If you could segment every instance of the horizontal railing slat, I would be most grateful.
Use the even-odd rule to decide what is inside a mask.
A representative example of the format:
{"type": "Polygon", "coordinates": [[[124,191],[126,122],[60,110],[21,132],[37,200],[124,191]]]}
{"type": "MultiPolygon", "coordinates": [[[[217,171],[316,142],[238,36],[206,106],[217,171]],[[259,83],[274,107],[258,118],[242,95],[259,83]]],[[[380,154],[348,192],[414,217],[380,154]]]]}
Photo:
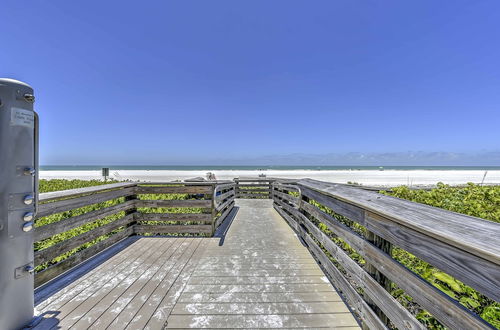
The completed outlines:
{"type": "Polygon", "coordinates": [[[218,212],[219,212],[224,209],[231,203],[234,201],[234,198],[231,198],[229,199],[222,204],[217,207],[216,210],[218,212]]]}
{"type": "Polygon", "coordinates": [[[246,188],[250,189],[255,188],[269,188],[270,186],[271,185],[267,183],[265,184],[257,184],[253,183],[251,184],[237,184],[236,187],[239,188],[246,188]]]}
{"type": "Polygon", "coordinates": [[[81,251],[58,263],[42,271],[35,274],[35,288],[58,276],[75,266],[118,242],[134,233],[133,227],[129,227],[104,240],[97,243],[86,249],[81,251]]]}
{"type": "MultiPolygon", "coordinates": [[[[298,181],[298,192],[306,199],[299,204],[304,213],[299,212],[296,203],[280,191],[280,184],[274,184],[273,195],[276,209],[288,216],[288,222],[299,217],[302,224],[333,256],[369,297],[372,302],[399,327],[405,324],[397,324],[400,316],[394,314],[396,305],[389,307],[392,298],[380,282],[375,281],[366,270],[360,267],[343,252],[339,254],[340,248],[307,218],[308,214],[323,223],[337,236],[344,240],[364,258],[369,265],[385,276],[413,298],[420,306],[428,311],[446,326],[452,329],[489,329],[491,325],[450,297],[402,265],[385,252],[341,222],[309,202],[314,201],[353,221],[365,226],[367,231],[374,233],[378,237],[403,249],[426,261],[498,302],[500,282],[500,269],[496,263],[475,254],[491,255],[491,251],[470,252],[459,248],[442,237],[440,231],[442,226],[437,215],[447,217],[445,223],[460,227],[466,221],[478,221],[482,224],[487,221],[419,204],[412,210],[414,203],[404,201],[399,205],[400,200],[370,191],[307,179],[298,181]],[[435,217],[430,221],[423,221],[429,228],[432,220],[436,227],[431,231],[427,228],[420,230],[411,227],[419,221],[406,221],[401,215],[398,219],[394,219],[399,207],[406,208],[401,214],[411,215],[426,209],[425,215],[431,214],[435,217]],[[382,212],[382,207],[374,211],[376,203],[388,206],[386,211],[382,212]]],[[[485,225],[500,235],[499,225],[492,222],[485,225]]],[[[298,231],[304,230],[299,224],[290,224],[298,231]]],[[[493,235],[489,234],[483,238],[487,239],[493,235]]],[[[316,250],[323,252],[318,246],[316,250]]]]}
{"type": "Polygon", "coordinates": [[[301,190],[302,194],[310,199],[314,200],[320,204],[326,207],[332,209],[336,213],[340,215],[344,216],[362,225],[365,225],[365,212],[363,208],[347,203],[343,201],[328,197],[321,193],[308,188],[301,185],[301,190]]]}
{"type": "Polygon", "coordinates": [[[212,186],[139,186],[135,189],[137,194],[211,194],[213,190],[212,186]]]}
{"type": "MultiPolygon", "coordinates": [[[[388,292],[367,273],[339,247],[325,234],[304,216],[301,221],[308,230],[339,263],[345,269],[357,286],[362,288],[374,302],[389,318],[399,329],[409,328],[414,329],[425,329],[425,327],[408,311],[395,300],[389,292],[388,292]]],[[[302,237],[307,233],[302,232],[302,237]]]]}
{"type": "Polygon", "coordinates": [[[82,188],[81,188],[43,193],[39,194],[39,202],[45,202],[63,198],[75,197],[81,195],[92,194],[102,192],[108,190],[130,187],[134,187],[136,183],[124,182],[120,183],[109,184],[82,188]]]}
{"type": "Polygon", "coordinates": [[[349,228],[315,206],[308,203],[303,203],[302,206],[305,211],[318,220],[323,223],[336,235],[345,241],[363,257],[377,268],[381,272],[388,277],[402,289],[415,299],[417,303],[434,315],[445,325],[455,329],[480,329],[486,326],[484,321],[451,298],[405,267],[388,255],[355,233],[349,228]]]}
{"type": "Polygon", "coordinates": [[[135,207],[135,201],[126,201],[128,202],[121,203],[108,207],[85,213],[77,216],[71,217],[39,227],[36,227],[34,233],[35,241],[40,241],[55,235],[78,227],[83,225],[123,211],[127,211],[135,207]]]}
{"type": "Polygon", "coordinates": [[[293,204],[296,206],[298,206],[299,202],[299,199],[298,198],[288,194],[283,193],[278,191],[274,191],[273,194],[278,197],[284,199],[293,204]]]}
{"type": "Polygon", "coordinates": [[[186,207],[193,208],[211,208],[212,203],[211,200],[137,200],[136,205],[139,208],[143,207],[158,208],[188,208],[186,207]]]}
{"type": "Polygon", "coordinates": [[[221,191],[229,189],[233,189],[236,185],[234,182],[233,183],[229,183],[217,185],[217,190],[220,191],[221,191]]]}
{"type": "Polygon", "coordinates": [[[500,265],[500,224],[494,222],[457,213],[434,207],[408,201],[352,187],[327,183],[314,180],[307,179],[300,181],[299,185],[314,190],[319,191],[323,194],[359,207],[365,210],[382,216],[402,225],[449,244],[482,258],[489,260],[494,263],[500,265]]]}
{"type": "Polygon", "coordinates": [[[212,218],[211,214],[199,213],[137,213],[136,217],[136,221],[173,221],[186,222],[190,221],[203,222],[211,222],[212,218]]]}
{"type": "Polygon", "coordinates": [[[271,190],[268,188],[260,188],[244,189],[238,188],[236,189],[237,193],[252,193],[261,192],[265,192],[269,193],[271,190]]]}
{"type": "Polygon", "coordinates": [[[440,240],[394,222],[374,214],[368,214],[366,228],[379,236],[407,251],[454,277],[484,294],[494,300],[500,301],[500,267],[496,264],[448,244],[440,240]]]}
{"type": "Polygon", "coordinates": [[[93,229],[58,243],[42,250],[36,251],[34,255],[34,262],[36,266],[49,261],[63,254],[103,235],[107,234],[120,227],[128,224],[133,221],[133,214],[129,214],[119,219],[93,229]]]}
{"type": "Polygon", "coordinates": [[[224,209],[226,210],[222,209],[223,213],[216,219],[214,227],[216,230],[225,219],[232,210],[234,206],[234,198],[229,205],[224,209]]]}
{"type": "Polygon", "coordinates": [[[231,190],[227,192],[220,195],[216,197],[218,200],[222,200],[221,201],[226,199],[230,197],[235,195],[235,191],[233,190],[231,190]]]}
{"type": "Polygon", "coordinates": [[[140,234],[145,233],[162,234],[166,234],[170,233],[174,234],[179,233],[185,233],[196,234],[200,233],[211,234],[212,232],[212,225],[135,225],[134,228],[134,232],[140,234]]]}
{"type": "Polygon", "coordinates": [[[38,208],[37,217],[39,218],[54,214],[63,212],[78,208],[95,204],[115,199],[122,197],[129,196],[134,194],[134,187],[125,188],[116,190],[107,191],[89,195],[46,203],[39,205],[38,208]]]}

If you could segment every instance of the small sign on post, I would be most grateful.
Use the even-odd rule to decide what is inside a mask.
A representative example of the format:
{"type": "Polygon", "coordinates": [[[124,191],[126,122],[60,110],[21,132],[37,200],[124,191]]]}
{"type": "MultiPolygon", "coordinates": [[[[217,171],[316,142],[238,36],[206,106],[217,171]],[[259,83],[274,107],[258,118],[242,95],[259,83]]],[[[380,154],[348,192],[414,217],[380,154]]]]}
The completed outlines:
{"type": "Polygon", "coordinates": [[[102,168],[102,175],[104,178],[105,183],[107,180],[108,175],[109,177],[109,168],[102,168]]]}

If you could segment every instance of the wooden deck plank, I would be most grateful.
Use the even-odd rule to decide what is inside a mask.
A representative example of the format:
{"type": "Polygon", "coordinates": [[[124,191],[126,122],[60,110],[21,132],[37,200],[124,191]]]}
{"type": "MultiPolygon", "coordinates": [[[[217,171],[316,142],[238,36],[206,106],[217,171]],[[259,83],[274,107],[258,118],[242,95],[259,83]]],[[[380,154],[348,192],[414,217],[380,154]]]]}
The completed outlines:
{"type": "Polygon", "coordinates": [[[192,284],[216,285],[235,284],[314,284],[329,283],[327,277],[323,275],[324,276],[283,276],[279,277],[273,276],[264,277],[244,276],[238,276],[228,277],[230,276],[220,277],[209,276],[201,277],[192,277],[189,283],[192,284]]]}
{"type": "MultiPolygon", "coordinates": [[[[129,241],[133,242],[129,245],[126,244],[126,247],[106,260],[106,261],[91,269],[84,269],[85,273],[77,278],[64,274],[58,278],[41,286],[35,290],[35,307],[38,309],[42,309],[60,297],[64,294],[69,292],[74,293],[75,291],[75,287],[85,281],[89,282],[94,279],[95,272],[106,271],[121,264],[123,262],[127,260],[131,254],[139,248],[135,237],[130,237],[115,245],[128,242],[129,241]]],[[[109,249],[116,248],[114,246],[109,249]]],[[[92,259],[87,262],[90,263],[92,259]]]]}
{"type": "Polygon", "coordinates": [[[343,313],[341,314],[309,314],[287,315],[273,314],[275,315],[173,315],[169,318],[167,328],[206,328],[229,329],[266,328],[279,328],[284,327],[299,328],[303,328],[307,327],[311,328],[326,327],[342,328],[351,327],[356,330],[360,328],[350,313],[343,313]]]}
{"type": "Polygon", "coordinates": [[[153,255],[157,251],[150,251],[146,250],[137,256],[137,258],[125,268],[101,274],[101,279],[92,285],[88,287],[80,293],[65,303],[57,309],[58,314],[57,318],[59,322],[57,326],[60,328],[69,328],[72,324],[76,322],[96,303],[95,296],[99,294],[103,295],[111,290],[128,276],[132,272],[138,268],[144,263],[144,259],[147,259],[153,255]]]}
{"type": "Polygon", "coordinates": [[[292,284],[287,283],[283,284],[248,284],[226,285],[187,285],[184,292],[211,293],[236,292],[315,292],[332,291],[333,287],[329,283],[317,284],[292,284]]]}
{"type": "Polygon", "coordinates": [[[68,292],[61,291],[41,304],[40,312],[52,312],[55,317],[44,320],[37,329],[153,329],[174,328],[326,328],[359,329],[358,323],[308,251],[281,216],[274,210],[270,200],[238,200],[239,209],[222,243],[219,238],[189,238],[143,237],[99,266],[67,286],[68,292]]]}
{"type": "MultiPolygon", "coordinates": [[[[109,328],[113,329],[117,328],[122,329],[126,327],[145,303],[150,299],[153,293],[164,280],[165,278],[169,278],[175,270],[175,266],[179,263],[184,263],[191,253],[193,245],[193,239],[187,240],[181,245],[179,247],[172,256],[157,273],[126,306],[126,307],[121,310],[119,314],[110,325],[109,328]]],[[[97,322],[93,326],[97,324],[99,323],[97,322]]]]}
{"type": "Polygon", "coordinates": [[[236,201],[240,209],[226,235],[223,246],[210,241],[204,254],[167,321],[167,328],[258,328],[281,327],[329,327],[340,325],[347,327],[358,327],[357,323],[347,307],[325,276],[310,254],[284,220],[273,210],[269,201],[261,200],[236,201]]]}
{"type": "Polygon", "coordinates": [[[112,329],[117,328],[125,328],[130,321],[134,317],[137,310],[145,302],[154,289],[169,272],[170,270],[180,258],[183,254],[192,244],[192,240],[186,239],[182,239],[182,243],[177,245],[172,253],[168,256],[164,256],[159,261],[164,263],[146,272],[116,300],[114,304],[109,307],[92,325],[90,328],[95,329],[102,329],[111,326],[112,329]],[[157,272],[151,275],[155,268],[157,272]]]}
{"type": "Polygon", "coordinates": [[[175,245],[175,239],[170,239],[160,243],[160,246],[152,245],[153,253],[146,258],[142,258],[141,263],[127,273],[121,273],[111,281],[107,283],[94,292],[75,308],[71,312],[63,314],[59,326],[63,328],[71,328],[74,324],[76,328],[84,328],[89,325],[94,321],[112,304],[142,275],[149,270],[150,267],[154,265],[158,258],[162,257],[166,253],[175,245]],[[77,322],[81,325],[76,326],[77,322]]]}
{"type": "MultiPolygon", "coordinates": [[[[208,240],[202,239],[198,247],[193,256],[186,265],[183,270],[176,279],[172,286],[158,306],[145,327],[148,329],[163,329],[168,317],[169,316],[177,301],[186,286],[191,274],[198,265],[199,258],[205,251],[204,249],[208,240]]],[[[129,329],[133,329],[133,327],[129,327],[129,329]]]]}
{"type": "Polygon", "coordinates": [[[126,329],[140,329],[144,328],[149,320],[170,290],[173,284],[196,252],[203,239],[194,238],[190,240],[192,243],[183,255],[178,261],[168,276],[165,277],[162,281],[155,289],[149,298],[144,303],[140,309],[136,313],[127,326],[126,329]]]}
{"type": "Polygon", "coordinates": [[[195,270],[191,277],[199,277],[210,276],[221,277],[230,276],[228,277],[237,276],[250,276],[257,277],[261,276],[268,277],[277,276],[275,277],[284,276],[303,276],[312,275],[310,276],[324,275],[321,269],[288,269],[268,270],[264,269],[244,270],[236,270],[233,268],[224,268],[226,269],[204,270],[195,270]]]}
{"type": "Polygon", "coordinates": [[[172,311],[172,315],[177,314],[196,314],[219,315],[232,315],[239,314],[262,315],[277,314],[281,315],[290,314],[321,314],[330,313],[334,314],[341,313],[349,313],[348,309],[343,302],[287,302],[271,303],[267,302],[251,303],[236,303],[232,302],[230,303],[177,303],[172,311]]]}
{"type": "Polygon", "coordinates": [[[335,292],[329,291],[327,292],[287,293],[283,292],[261,293],[233,293],[229,294],[225,293],[190,293],[184,292],[179,299],[179,303],[199,303],[203,302],[210,303],[228,303],[232,302],[237,303],[243,303],[272,302],[276,303],[281,302],[330,302],[342,301],[341,297],[335,292]]]}
{"type": "Polygon", "coordinates": [[[123,262],[116,264],[112,263],[106,263],[108,267],[101,269],[94,269],[87,277],[79,279],[69,286],[58,292],[55,299],[48,299],[45,303],[43,307],[37,306],[37,309],[44,319],[39,324],[37,328],[50,328],[58,323],[62,315],[61,310],[65,305],[80,295],[82,301],[102,285],[112,279],[129,266],[139,263],[138,259],[142,258],[148,251],[150,245],[148,241],[146,244],[133,244],[136,248],[127,249],[123,255],[119,255],[125,259],[116,259],[123,262]],[[106,271],[100,272],[104,269],[106,271]]]}

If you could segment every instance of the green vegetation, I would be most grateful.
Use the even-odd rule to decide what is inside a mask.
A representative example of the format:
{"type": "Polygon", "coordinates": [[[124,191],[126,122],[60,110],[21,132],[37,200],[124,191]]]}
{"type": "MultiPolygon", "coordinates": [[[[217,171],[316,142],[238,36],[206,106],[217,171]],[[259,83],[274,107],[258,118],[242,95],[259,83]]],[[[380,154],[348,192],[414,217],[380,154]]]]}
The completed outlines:
{"type": "MultiPolygon", "coordinates": [[[[34,251],[42,250],[81,234],[119,219],[125,216],[125,212],[118,212],[118,213],[108,216],[73,229],[50,237],[41,241],[35,242],[34,251]]],[[[39,227],[92,211],[115,205],[124,202],[126,198],[122,197],[115,199],[79,208],[37,219],[34,226],[39,227]]],[[[105,182],[97,180],[73,180],[55,179],[53,180],[40,180],[39,189],[41,193],[64,190],[95,186],[113,183],[117,183],[117,181],[109,181],[105,182]]],[[[107,234],[97,237],[90,241],[53,259],[49,262],[41,264],[36,267],[37,272],[47,268],[51,265],[66,259],[72,255],[97,243],[126,228],[120,227],[115,230],[107,234]]],[[[148,213],[201,213],[205,210],[198,208],[153,208],[147,207],[138,209],[139,212],[148,213]]],[[[191,199],[192,196],[185,194],[141,194],[138,199],[155,200],[178,200],[191,199]]],[[[144,224],[170,224],[175,222],[158,222],[148,221],[144,224]]],[[[185,224],[191,224],[195,222],[189,222],[185,224]]],[[[177,234],[180,236],[188,234],[177,234]]]]}
{"type": "MultiPolygon", "coordinates": [[[[50,237],[34,244],[34,250],[36,251],[44,249],[81,234],[93,229],[104,225],[125,216],[123,211],[118,213],[98,220],[59,234],[50,237]]],[[[35,225],[38,227],[59,221],[85,213],[114,205],[123,202],[124,198],[117,199],[108,201],[60,213],[37,219],[35,225]]],[[[40,193],[63,190],[94,186],[109,183],[116,183],[112,181],[104,182],[96,180],[87,181],[83,180],[40,180],[39,187],[40,193]]],[[[36,267],[36,271],[40,271],[51,265],[59,262],[78,252],[91,246],[107,238],[123,228],[119,228],[111,233],[98,237],[76,248],[61,255],[49,262],[41,264],[36,267]]]]}
{"type": "Polygon", "coordinates": [[[442,183],[438,183],[437,188],[430,190],[412,190],[405,186],[398,187],[394,188],[390,191],[386,191],[381,193],[400,198],[465,214],[496,222],[500,222],[500,186],[481,186],[471,183],[464,187],[453,187],[442,183]]]}
{"type": "MultiPolygon", "coordinates": [[[[496,222],[500,222],[500,186],[481,186],[470,183],[464,187],[453,187],[439,182],[436,189],[428,190],[412,190],[405,186],[394,188],[390,191],[383,191],[382,193],[396,197],[477,217],[496,222]]],[[[395,248],[393,252],[394,258],[444,292],[448,295],[476,313],[500,330],[500,303],[493,301],[445,273],[399,248],[395,248]]],[[[420,310],[416,317],[430,328],[439,329],[443,327],[426,311],[420,310]]],[[[412,305],[412,298],[403,294],[401,290],[394,290],[393,294],[402,304],[412,305]]]]}

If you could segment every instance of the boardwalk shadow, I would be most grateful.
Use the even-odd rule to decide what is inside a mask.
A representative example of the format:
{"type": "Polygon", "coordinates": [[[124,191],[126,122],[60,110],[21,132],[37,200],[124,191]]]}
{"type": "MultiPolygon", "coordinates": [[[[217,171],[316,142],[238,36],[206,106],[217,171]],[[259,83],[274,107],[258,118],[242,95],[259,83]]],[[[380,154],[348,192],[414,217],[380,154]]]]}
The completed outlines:
{"type": "Polygon", "coordinates": [[[139,239],[139,237],[132,236],[125,239],[105,250],[93,257],[51,281],[37,288],[34,294],[35,306],[39,304],[48,298],[72,283],[79,278],[83,276],[91,271],[139,239]]]}
{"type": "Polygon", "coordinates": [[[235,206],[227,216],[222,223],[217,229],[215,233],[214,232],[214,237],[220,237],[219,246],[223,246],[225,238],[230,227],[240,207],[236,206],[235,206]]]}
{"type": "Polygon", "coordinates": [[[58,327],[59,321],[58,317],[60,313],[60,311],[47,311],[43,313],[34,317],[31,322],[22,328],[20,329],[23,330],[32,329],[36,327],[42,323],[43,321],[43,326],[48,329],[62,329],[59,325],[58,327]]]}

